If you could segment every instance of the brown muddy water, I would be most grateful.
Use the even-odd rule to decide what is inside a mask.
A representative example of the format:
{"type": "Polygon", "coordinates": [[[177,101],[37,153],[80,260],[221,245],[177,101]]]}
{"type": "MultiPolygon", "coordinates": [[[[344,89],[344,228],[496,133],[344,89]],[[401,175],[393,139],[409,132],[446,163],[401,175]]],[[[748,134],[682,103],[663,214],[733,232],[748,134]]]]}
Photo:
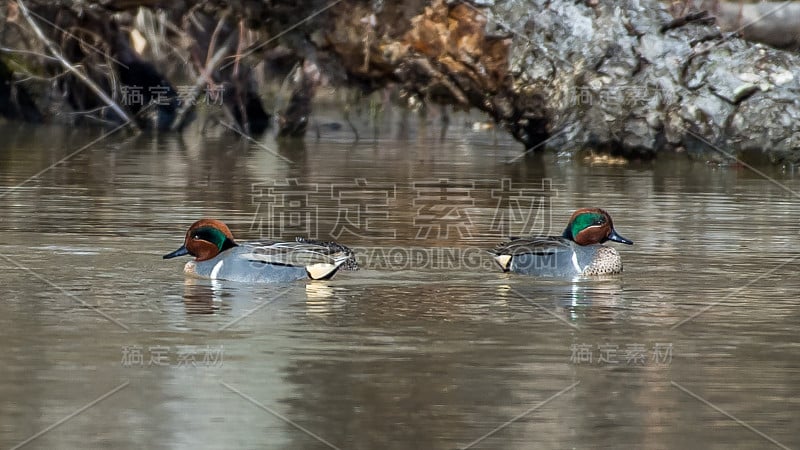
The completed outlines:
{"type": "Polygon", "coordinates": [[[348,129],[325,128],[302,143],[277,143],[270,135],[251,143],[213,126],[202,133],[198,125],[181,136],[113,134],[85,148],[104,131],[0,124],[0,287],[0,448],[338,448],[342,449],[559,448],[800,448],[800,317],[797,248],[800,177],[775,167],[759,167],[762,175],[742,167],[711,165],[676,155],[649,162],[613,164],[555,155],[520,158],[520,146],[501,133],[474,130],[458,115],[444,134],[440,124],[393,116],[377,129],[362,123],[362,139],[355,144],[348,129]],[[330,281],[259,285],[185,279],[181,269],[186,260],[161,260],[161,256],[179,247],[188,224],[203,216],[225,220],[239,240],[306,235],[338,240],[358,250],[362,271],[340,273],[330,281]],[[509,234],[560,233],[572,210],[584,206],[600,206],[612,213],[618,233],[636,242],[632,247],[613,244],[623,255],[624,274],[597,280],[550,280],[502,274],[483,253],[509,234]]]}

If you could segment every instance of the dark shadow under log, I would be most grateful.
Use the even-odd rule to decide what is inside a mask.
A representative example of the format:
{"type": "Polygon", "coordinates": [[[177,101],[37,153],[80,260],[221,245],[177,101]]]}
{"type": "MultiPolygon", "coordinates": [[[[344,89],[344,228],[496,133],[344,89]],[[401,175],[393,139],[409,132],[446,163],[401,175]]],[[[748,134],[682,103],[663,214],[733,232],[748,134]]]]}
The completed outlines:
{"type": "Polygon", "coordinates": [[[31,96],[25,87],[16,83],[13,71],[0,58],[0,116],[13,120],[20,120],[34,123],[38,123],[42,122],[42,115],[31,96]]]}
{"type": "Polygon", "coordinates": [[[141,128],[163,131],[170,130],[176,118],[179,100],[178,93],[172,84],[157,70],[153,64],[143,60],[131,49],[127,41],[118,38],[114,54],[121,87],[122,102],[133,114],[141,128]]]}

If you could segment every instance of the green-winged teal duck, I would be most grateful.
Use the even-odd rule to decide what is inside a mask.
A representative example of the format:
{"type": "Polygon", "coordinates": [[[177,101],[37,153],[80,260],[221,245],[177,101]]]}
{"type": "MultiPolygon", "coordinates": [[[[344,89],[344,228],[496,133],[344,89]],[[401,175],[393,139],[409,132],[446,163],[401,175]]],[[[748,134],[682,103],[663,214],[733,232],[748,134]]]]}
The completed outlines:
{"type": "Polygon", "coordinates": [[[621,273],[623,265],[619,254],[615,249],[601,244],[607,241],[612,241],[632,245],[633,242],[619,235],[614,229],[612,219],[606,211],[598,208],[585,208],[575,211],[561,236],[544,236],[513,238],[491,250],[495,260],[503,270],[529,275],[559,277],[591,276],[621,273]]]}
{"type": "Polygon", "coordinates": [[[352,252],[347,247],[331,242],[324,242],[300,238],[293,242],[266,241],[236,243],[228,227],[220,221],[211,219],[201,219],[192,224],[186,234],[184,244],[175,251],[163,256],[164,259],[187,255],[195,256],[194,260],[187,262],[184,268],[186,274],[202,278],[247,282],[286,282],[305,278],[318,279],[329,279],[341,268],[352,270],[358,268],[352,252]]]}

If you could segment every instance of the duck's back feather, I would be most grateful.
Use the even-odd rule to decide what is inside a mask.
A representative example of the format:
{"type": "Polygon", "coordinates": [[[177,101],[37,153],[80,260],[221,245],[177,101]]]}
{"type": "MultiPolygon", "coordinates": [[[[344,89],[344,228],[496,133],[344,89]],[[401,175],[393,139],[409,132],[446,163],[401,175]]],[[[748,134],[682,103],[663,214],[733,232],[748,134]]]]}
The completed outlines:
{"type": "Polygon", "coordinates": [[[496,255],[504,255],[515,256],[525,254],[550,254],[565,251],[571,251],[570,241],[562,237],[550,236],[542,236],[540,237],[512,237],[511,240],[500,244],[491,251],[496,255]]]}

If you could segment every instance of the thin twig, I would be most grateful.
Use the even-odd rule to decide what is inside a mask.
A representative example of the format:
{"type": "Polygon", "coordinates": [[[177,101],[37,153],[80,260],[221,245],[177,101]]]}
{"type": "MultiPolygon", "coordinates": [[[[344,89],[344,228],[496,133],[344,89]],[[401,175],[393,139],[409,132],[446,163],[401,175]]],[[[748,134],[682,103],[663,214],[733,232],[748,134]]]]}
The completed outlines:
{"type": "Polygon", "coordinates": [[[32,55],[41,58],[55,61],[57,58],[38,52],[26,50],[22,50],[9,48],[5,47],[0,47],[0,52],[9,53],[14,53],[32,55]]]}
{"type": "Polygon", "coordinates": [[[229,15],[227,10],[223,15],[218,21],[216,26],[210,38],[207,52],[206,63],[207,68],[211,62],[209,56],[213,54],[216,55],[216,53],[214,52],[217,41],[224,25],[229,15]]]}
{"type": "Polygon", "coordinates": [[[193,107],[201,87],[205,84],[209,84],[213,82],[212,75],[216,69],[216,67],[222,60],[225,55],[228,51],[228,41],[207,61],[206,67],[201,72],[188,96],[181,101],[185,102],[181,106],[176,115],[176,119],[173,123],[172,130],[181,130],[186,124],[186,117],[188,117],[188,113],[193,107]]]}

